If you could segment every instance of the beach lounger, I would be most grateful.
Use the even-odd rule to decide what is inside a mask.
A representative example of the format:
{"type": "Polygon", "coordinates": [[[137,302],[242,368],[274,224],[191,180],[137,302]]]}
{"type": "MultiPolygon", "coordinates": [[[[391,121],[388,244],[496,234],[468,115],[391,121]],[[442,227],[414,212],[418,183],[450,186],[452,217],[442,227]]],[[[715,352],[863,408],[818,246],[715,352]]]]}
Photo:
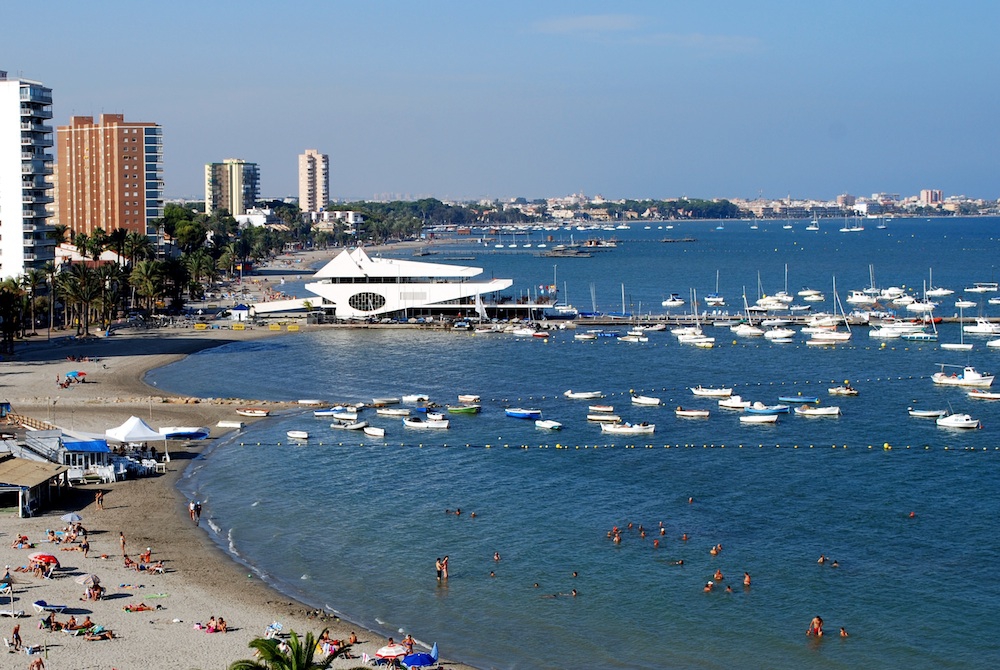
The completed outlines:
{"type": "Polygon", "coordinates": [[[265,628],[264,637],[266,639],[270,639],[275,638],[280,636],[283,626],[280,622],[275,621],[269,625],[265,628]]]}
{"type": "Polygon", "coordinates": [[[4,610],[0,610],[0,616],[16,618],[24,617],[25,615],[24,610],[17,610],[8,609],[4,610]]]}
{"type": "Polygon", "coordinates": [[[63,613],[67,606],[63,605],[48,604],[45,600],[38,600],[33,603],[33,606],[37,612],[54,612],[59,614],[63,613]]]}

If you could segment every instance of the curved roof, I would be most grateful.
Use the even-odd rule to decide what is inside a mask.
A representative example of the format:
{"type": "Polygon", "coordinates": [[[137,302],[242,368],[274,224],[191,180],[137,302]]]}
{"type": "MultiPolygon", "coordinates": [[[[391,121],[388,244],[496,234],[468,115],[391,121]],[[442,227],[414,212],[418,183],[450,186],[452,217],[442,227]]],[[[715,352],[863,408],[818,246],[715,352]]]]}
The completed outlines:
{"type": "Polygon", "coordinates": [[[383,258],[379,257],[371,258],[361,247],[353,250],[344,250],[313,275],[313,280],[342,277],[412,277],[416,278],[433,277],[475,277],[483,272],[483,268],[383,258]]]}

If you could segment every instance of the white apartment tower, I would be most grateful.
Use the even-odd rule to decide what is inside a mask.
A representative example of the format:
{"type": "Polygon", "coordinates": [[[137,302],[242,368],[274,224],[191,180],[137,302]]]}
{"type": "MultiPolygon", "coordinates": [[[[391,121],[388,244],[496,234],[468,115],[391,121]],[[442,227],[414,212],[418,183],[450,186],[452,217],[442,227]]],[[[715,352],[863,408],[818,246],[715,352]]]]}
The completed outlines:
{"type": "Polygon", "coordinates": [[[308,149],[298,157],[299,180],[299,207],[302,212],[318,212],[325,209],[329,201],[329,156],[312,149],[308,149]]]}
{"type": "Polygon", "coordinates": [[[52,118],[51,104],[52,100],[51,90],[38,82],[20,79],[9,79],[6,72],[0,70],[0,279],[19,277],[28,269],[40,268],[55,259],[55,242],[50,236],[46,206],[52,202],[50,177],[53,173],[53,158],[50,150],[53,145],[52,126],[44,123],[52,118]]]}
{"type": "Polygon", "coordinates": [[[221,209],[225,209],[233,216],[242,215],[253,208],[259,196],[259,169],[257,164],[247,162],[241,159],[226,159],[221,163],[213,163],[205,165],[205,213],[210,215],[221,209]]]}

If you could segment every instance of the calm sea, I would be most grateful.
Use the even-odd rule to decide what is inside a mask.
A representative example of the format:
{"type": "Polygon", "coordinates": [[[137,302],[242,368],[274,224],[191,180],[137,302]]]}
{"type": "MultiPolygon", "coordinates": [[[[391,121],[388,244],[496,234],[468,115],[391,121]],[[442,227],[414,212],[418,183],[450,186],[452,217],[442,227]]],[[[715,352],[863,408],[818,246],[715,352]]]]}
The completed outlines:
{"type": "MultiPolygon", "coordinates": [[[[195,355],[147,376],[161,388],[201,396],[368,401],[375,396],[427,393],[442,405],[467,392],[483,396],[482,415],[453,415],[449,431],[415,431],[385,417],[366,417],[387,429],[382,441],[331,428],[308,411],[288,411],[217,444],[191,467],[182,488],[203,501],[214,538],[262,577],[291,595],[388,635],[408,632],[452,657],[486,668],[855,668],[859,667],[986,668],[1000,664],[1000,647],[991,621],[1000,603],[1000,584],[990,573],[1000,550],[1000,403],[970,400],[960,390],[936,388],[929,379],[939,363],[972,364],[982,371],[997,370],[1000,354],[976,337],[972,353],[941,351],[937,345],[874,340],[859,328],[850,343],[829,349],[742,339],[716,327],[717,347],[708,351],[679,345],[669,333],[652,333],[648,344],[576,340],[561,332],[548,341],[424,331],[326,331],[230,345],[195,355]],[[751,427],[688,390],[697,385],[731,384],[747,399],[774,402],[780,394],[816,395],[843,408],[839,419],[783,416],[777,426],[751,427]],[[564,390],[602,390],[625,420],[656,422],[654,437],[609,440],[585,420],[588,402],[563,399],[564,390]],[[985,424],[980,431],[952,432],[906,414],[911,404],[971,413],[985,424]],[[566,426],[561,433],[546,433],[502,413],[510,405],[537,407],[566,426]],[[672,410],[676,406],[712,408],[708,420],[678,420],[672,410]],[[629,390],[663,398],[662,408],[630,407],[629,390]],[[833,398],[826,390],[848,379],[862,392],[857,398],[833,398]],[[827,636],[817,642],[803,633],[816,614],[825,619],[827,636]],[[433,562],[450,555],[451,576],[444,586],[436,582],[433,562]],[[309,430],[308,444],[289,443],[286,430],[309,430]],[[701,592],[717,568],[726,576],[713,593],[701,592]],[[625,529],[620,546],[606,538],[613,525],[625,529]],[[839,562],[838,568],[816,563],[821,553],[839,562]],[[753,576],[749,591],[741,585],[744,570],[753,576]]],[[[959,290],[976,281],[994,281],[998,219],[890,222],[888,229],[843,235],[833,221],[817,234],[771,222],[752,232],[747,222],[703,223],[599,233],[622,241],[619,249],[587,259],[551,259],[471,245],[441,253],[475,254],[488,275],[515,278],[515,292],[557,282],[577,307],[620,311],[623,284],[627,310],[657,312],[667,294],[715,290],[716,275],[733,311],[749,296],[783,289],[786,263],[790,293],[807,285],[830,293],[834,274],[840,291],[868,286],[871,265],[877,284],[920,288],[932,267],[934,283],[959,290]],[[694,243],[663,244],[661,237],[697,237],[694,243]]],[[[959,341],[957,325],[944,325],[940,341],[959,341]]],[[[999,313],[983,299],[982,312],[999,313]]]]}

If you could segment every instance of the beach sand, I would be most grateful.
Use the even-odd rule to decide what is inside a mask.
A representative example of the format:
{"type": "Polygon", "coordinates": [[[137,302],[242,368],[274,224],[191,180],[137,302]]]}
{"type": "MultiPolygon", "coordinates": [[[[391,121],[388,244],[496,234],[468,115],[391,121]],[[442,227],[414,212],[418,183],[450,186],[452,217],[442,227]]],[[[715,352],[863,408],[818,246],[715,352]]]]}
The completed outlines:
{"type": "MultiPolygon", "coordinates": [[[[13,606],[0,597],[0,609],[25,610],[26,618],[0,620],[0,634],[9,640],[14,623],[19,623],[25,645],[46,645],[46,668],[225,668],[234,660],[252,657],[247,643],[263,634],[266,626],[278,620],[286,631],[319,633],[329,627],[332,638],[345,640],[355,630],[360,642],[351,650],[357,659],[336,659],[332,668],[360,667],[362,653],[374,654],[387,640],[355,625],[322,616],[268,587],[217,547],[205,531],[189,520],[188,503],[175,487],[188,464],[199,455],[204,443],[171,443],[166,474],[115,483],[74,486],[56,506],[33,518],[0,517],[0,565],[25,566],[32,551],[50,551],[63,566],[50,581],[16,571],[13,606]],[[80,621],[87,615],[120,637],[110,641],[89,641],[60,632],[42,631],[32,603],[40,599],[70,608],[56,619],[65,622],[72,612],[80,621]],[[91,548],[88,558],[43,541],[46,530],[66,527],[59,517],[68,512],[78,512],[88,530],[91,548]],[[150,546],[153,560],[163,560],[167,572],[157,576],[124,568],[119,542],[119,531],[126,537],[126,549],[133,558],[150,546]],[[98,574],[110,597],[99,602],[81,602],[84,589],[73,578],[87,572],[98,574]],[[194,627],[212,616],[226,618],[230,632],[211,635],[194,627]],[[34,550],[12,549],[11,540],[21,532],[36,543],[34,550]],[[131,613],[123,610],[125,605],[142,603],[163,609],[131,613]],[[95,491],[105,491],[104,510],[96,510],[95,491]]],[[[155,329],[84,341],[34,342],[18,346],[14,360],[0,363],[0,390],[17,413],[67,429],[99,433],[136,415],[154,425],[211,426],[214,439],[222,432],[216,426],[219,419],[255,421],[235,416],[234,408],[249,399],[197,399],[169,396],[141,382],[144,373],[194,352],[236,340],[277,335],[262,329],[235,332],[226,330],[155,329]],[[88,382],[61,389],[55,379],[73,368],[87,373],[88,382]],[[71,363],[69,355],[91,359],[71,363]]],[[[27,667],[32,658],[10,654],[4,667],[27,667]]],[[[444,663],[447,667],[464,668],[462,664],[444,663]]],[[[350,602],[336,605],[349,610],[350,602]]]]}

